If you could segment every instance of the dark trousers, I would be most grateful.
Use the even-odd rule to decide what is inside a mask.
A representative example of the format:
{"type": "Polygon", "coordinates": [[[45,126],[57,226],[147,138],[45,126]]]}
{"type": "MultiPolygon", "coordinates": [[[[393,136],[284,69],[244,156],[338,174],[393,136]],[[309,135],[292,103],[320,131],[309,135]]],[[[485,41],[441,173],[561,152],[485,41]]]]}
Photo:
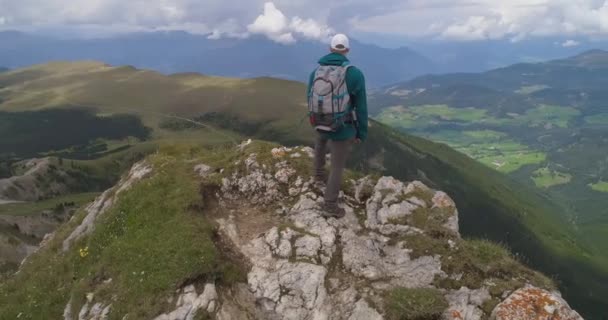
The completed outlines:
{"type": "Polygon", "coordinates": [[[351,151],[353,140],[335,141],[324,138],[321,134],[318,134],[315,145],[314,172],[316,179],[323,179],[326,177],[325,166],[328,147],[331,155],[330,171],[325,193],[325,204],[331,206],[338,205],[338,199],[342,181],[343,173],[348,155],[351,151]]]}

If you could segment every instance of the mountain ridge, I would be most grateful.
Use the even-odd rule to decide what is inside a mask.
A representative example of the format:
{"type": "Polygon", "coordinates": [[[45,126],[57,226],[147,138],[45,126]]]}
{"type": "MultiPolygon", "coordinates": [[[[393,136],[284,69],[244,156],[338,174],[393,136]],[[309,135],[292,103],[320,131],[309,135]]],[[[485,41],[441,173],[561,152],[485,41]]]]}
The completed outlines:
{"type": "MultiPolygon", "coordinates": [[[[93,39],[53,39],[16,32],[0,33],[0,50],[0,61],[14,68],[55,60],[80,60],[91,59],[119,65],[134,65],[141,68],[153,69],[163,73],[173,73],[197,71],[206,74],[222,76],[247,77],[270,76],[305,81],[316,65],[317,59],[328,52],[327,45],[313,41],[301,41],[292,45],[279,44],[262,37],[253,37],[246,39],[227,39],[211,40],[203,35],[195,35],[183,32],[158,32],[130,34],[111,38],[93,39]],[[161,51],[166,52],[162,57],[156,53],[161,51]],[[173,48],[168,53],[165,48],[173,48]]],[[[365,70],[369,84],[374,87],[433,71],[434,67],[431,61],[409,48],[387,49],[359,42],[352,39],[353,52],[349,55],[355,64],[365,70]],[[392,60],[390,65],[385,64],[386,59],[392,60]]]]}
{"type": "Polygon", "coordinates": [[[207,150],[191,145],[167,145],[146,159],[135,164],[116,186],[106,191],[45,241],[40,249],[24,262],[20,271],[0,286],[0,297],[7,307],[0,310],[1,317],[33,319],[43,315],[66,319],[119,319],[123,318],[184,320],[212,316],[222,319],[402,319],[406,317],[455,320],[467,315],[468,319],[521,320],[549,315],[572,320],[582,319],[555,291],[551,280],[523,266],[504,248],[486,241],[461,239],[458,230],[458,212],[452,199],[445,193],[431,189],[420,182],[403,183],[391,177],[371,178],[349,172],[344,197],[347,216],[339,220],[322,218],[319,209],[322,191],[313,184],[310,172],[312,149],[305,147],[288,148],[250,140],[240,145],[207,150]]]}

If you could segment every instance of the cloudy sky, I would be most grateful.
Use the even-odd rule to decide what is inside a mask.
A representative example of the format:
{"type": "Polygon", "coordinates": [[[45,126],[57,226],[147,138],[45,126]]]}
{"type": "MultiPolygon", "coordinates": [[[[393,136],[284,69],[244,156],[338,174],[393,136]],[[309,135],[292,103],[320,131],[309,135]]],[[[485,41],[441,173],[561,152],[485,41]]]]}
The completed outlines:
{"type": "MultiPolygon", "coordinates": [[[[276,0],[272,2],[263,0],[0,0],[0,30],[72,30],[84,34],[95,35],[122,32],[154,30],[184,30],[201,34],[209,34],[210,38],[233,37],[247,37],[253,34],[260,34],[280,43],[288,44],[303,39],[325,39],[336,31],[354,34],[377,34],[407,38],[442,39],[461,41],[475,41],[493,39],[504,39],[515,41],[537,37],[559,36],[564,37],[608,37],[608,0],[374,0],[276,0]]],[[[578,42],[574,40],[565,41],[563,46],[576,46],[578,42]]]]}

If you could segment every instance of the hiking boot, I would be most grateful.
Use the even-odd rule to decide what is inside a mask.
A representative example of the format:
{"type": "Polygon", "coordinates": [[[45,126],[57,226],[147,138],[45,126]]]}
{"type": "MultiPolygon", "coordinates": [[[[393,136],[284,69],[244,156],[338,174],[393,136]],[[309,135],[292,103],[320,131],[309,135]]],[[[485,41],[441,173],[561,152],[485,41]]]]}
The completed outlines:
{"type": "Polygon", "coordinates": [[[332,205],[324,204],[322,208],[323,211],[322,216],[326,218],[334,218],[339,219],[344,217],[346,213],[345,209],[344,209],[340,207],[336,204],[332,205]]]}

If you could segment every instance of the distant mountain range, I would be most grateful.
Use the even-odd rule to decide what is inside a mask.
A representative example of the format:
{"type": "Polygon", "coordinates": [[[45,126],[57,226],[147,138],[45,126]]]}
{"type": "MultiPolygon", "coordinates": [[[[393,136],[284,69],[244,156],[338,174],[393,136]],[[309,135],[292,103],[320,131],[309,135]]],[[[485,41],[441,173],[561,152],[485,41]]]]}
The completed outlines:
{"type": "MultiPolygon", "coordinates": [[[[305,81],[315,66],[318,59],[328,51],[326,45],[315,41],[301,41],[293,45],[282,45],[263,38],[209,40],[206,36],[177,32],[139,33],[100,39],[79,39],[63,40],[11,31],[0,33],[0,64],[12,68],[47,62],[53,60],[97,60],[116,65],[131,65],[142,68],[153,69],[164,73],[199,72],[204,74],[234,77],[252,77],[269,76],[300,81],[305,81]]],[[[353,39],[350,57],[354,64],[364,70],[370,86],[381,86],[437,71],[433,61],[408,48],[388,49],[358,42],[353,39]]]]}
{"type": "Polygon", "coordinates": [[[496,40],[474,41],[421,40],[417,41],[408,41],[408,46],[423,55],[430,58],[438,67],[441,73],[468,72],[482,72],[519,63],[535,63],[558,59],[562,57],[573,56],[581,52],[599,48],[608,48],[608,41],[592,41],[582,38],[563,38],[558,37],[548,38],[539,38],[535,37],[514,42],[508,39],[496,40]]]}
{"type": "MultiPolygon", "coordinates": [[[[270,76],[299,81],[305,81],[316,60],[327,51],[326,45],[316,41],[301,41],[292,45],[281,45],[262,37],[210,40],[207,35],[196,35],[181,31],[136,33],[96,39],[62,38],[12,31],[0,32],[0,65],[15,68],[56,60],[97,60],[116,65],[126,65],[157,70],[163,73],[190,72],[199,72],[203,74],[236,77],[251,77],[270,76]]],[[[350,56],[355,64],[364,70],[370,87],[378,87],[411,79],[421,75],[454,72],[481,72],[521,62],[537,62],[575,54],[585,50],[608,47],[608,42],[590,42],[583,39],[562,39],[552,38],[532,39],[515,42],[504,40],[495,40],[468,42],[441,41],[430,39],[391,41],[387,44],[404,43],[400,48],[386,48],[365,43],[371,40],[382,43],[378,35],[367,37],[360,35],[364,41],[352,40],[353,51],[350,56]]]]}
{"type": "Polygon", "coordinates": [[[423,76],[408,82],[406,87],[427,87],[431,85],[435,87],[456,84],[465,84],[482,86],[498,90],[516,90],[523,86],[538,84],[543,84],[555,88],[575,89],[580,88],[591,88],[604,89],[608,83],[608,79],[605,75],[608,68],[608,51],[598,50],[591,50],[569,58],[540,63],[521,63],[488,71],[480,74],[474,73],[458,73],[435,76],[423,76]],[[567,77],[563,77],[565,73],[569,73],[567,77]]]}
{"type": "Polygon", "coordinates": [[[569,58],[539,63],[522,63],[481,73],[456,73],[441,75],[431,75],[423,76],[387,87],[386,91],[393,94],[382,96],[382,103],[373,105],[377,107],[389,104],[400,104],[405,103],[409,105],[440,104],[448,104],[453,107],[478,107],[494,113],[522,112],[539,103],[553,104],[585,108],[586,110],[597,109],[604,112],[608,95],[605,89],[608,85],[608,51],[591,50],[569,58]],[[396,94],[397,90],[404,94],[396,94]]]}

